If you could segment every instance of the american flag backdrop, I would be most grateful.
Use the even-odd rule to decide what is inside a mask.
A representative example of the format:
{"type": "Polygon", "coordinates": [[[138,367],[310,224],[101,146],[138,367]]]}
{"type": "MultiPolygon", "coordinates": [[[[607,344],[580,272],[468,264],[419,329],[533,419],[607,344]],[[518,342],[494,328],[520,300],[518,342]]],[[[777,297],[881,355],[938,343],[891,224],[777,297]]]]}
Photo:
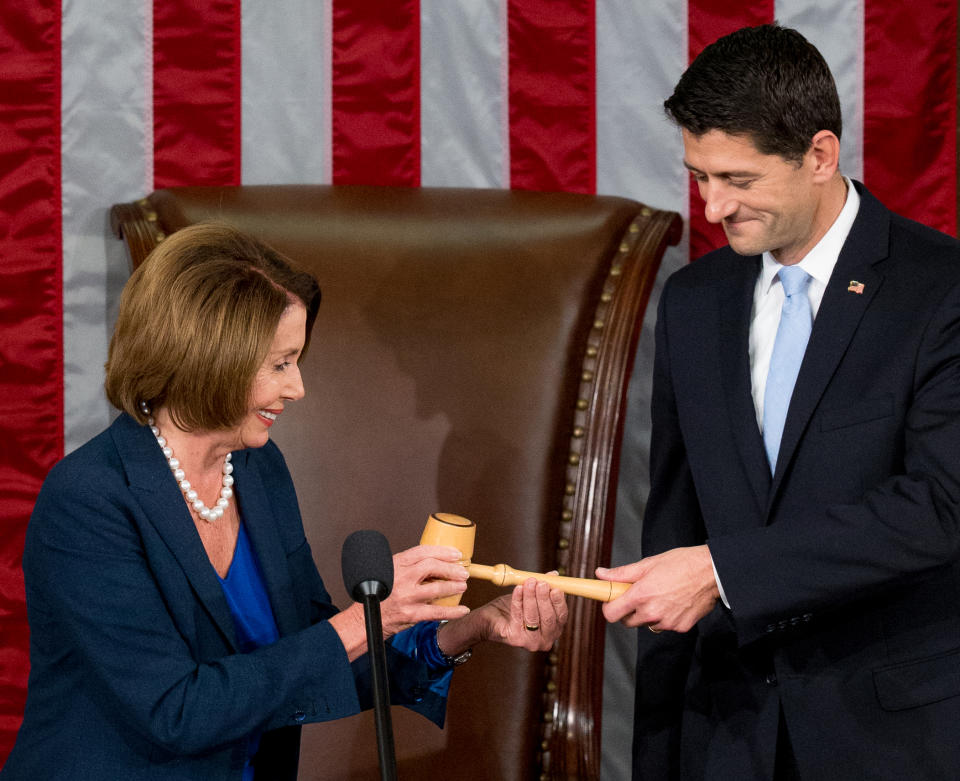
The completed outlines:
{"type": "MultiPolygon", "coordinates": [[[[664,266],[674,268],[723,240],[707,225],[682,163],[679,133],[664,119],[661,104],[692,57],[716,37],[744,25],[776,21],[797,28],[820,48],[837,77],[844,113],[841,166],[894,210],[951,233],[956,233],[956,0],[396,0],[2,0],[0,14],[0,763],[10,750],[22,712],[28,669],[28,638],[20,560],[26,522],[41,482],[53,462],[109,424],[110,412],[102,391],[102,371],[117,295],[128,273],[122,245],[108,235],[107,208],[168,185],[311,183],[502,187],[624,195],[683,213],[688,226],[682,246],[669,252],[664,266]]],[[[634,527],[645,492],[642,456],[624,458],[618,528],[634,527]]],[[[610,760],[610,778],[629,756],[630,696],[623,693],[618,719],[626,725],[608,744],[625,756],[610,760]]],[[[632,664],[628,647],[612,642],[607,653],[626,676],[632,664]]],[[[646,360],[638,360],[632,402],[643,407],[646,360]]],[[[638,558],[634,538],[617,536],[619,563],[638,558]]],[[[646,433],[640,425],[629,433],[641,454],[646,433]]]]}

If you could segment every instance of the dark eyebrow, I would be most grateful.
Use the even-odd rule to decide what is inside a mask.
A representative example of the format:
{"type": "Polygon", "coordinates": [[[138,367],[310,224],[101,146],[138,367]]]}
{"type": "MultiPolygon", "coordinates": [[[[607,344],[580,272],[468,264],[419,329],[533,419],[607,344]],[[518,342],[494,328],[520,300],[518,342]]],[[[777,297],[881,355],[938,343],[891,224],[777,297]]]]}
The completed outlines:
{"type": "MultiPolygon", "coordinates": [[[[718,177],[725,178],[755,178],[760,175],[758,172],[750,171],[729,171],[727,172],[722,172],[717,174],[718,177]]],[[[705,172],[693,166],[684,159],[683,164],[691,173],[705,174],[705,172]]]]}

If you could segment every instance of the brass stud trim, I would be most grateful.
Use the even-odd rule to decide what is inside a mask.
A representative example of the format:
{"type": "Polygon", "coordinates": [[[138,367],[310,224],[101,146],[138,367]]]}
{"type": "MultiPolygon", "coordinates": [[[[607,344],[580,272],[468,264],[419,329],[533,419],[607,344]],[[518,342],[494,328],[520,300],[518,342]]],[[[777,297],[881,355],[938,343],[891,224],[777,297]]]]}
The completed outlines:
{"type": "MultiPolygon", "coordinates": [[[[571,551],[577,530],[573,526],[578,490],[584,490],[580,483],[585,479],[583,457],[578,451],[583,448],[588,416],[592,404],[593,388],[603,364],[599,360],[600,348],[608,337],[606,320],[613,309],[614,301],[617,297],[621,276],[633,273],[633,267],[625,264],[633,262],[643,221],[656,213],[651,207],[641,206],[640,213],[628,226],[608,269],[608,274],[598,292],[599,298],[594,311],[591,332],[587,339],[580,368],[580,397],[576,398],[567,458],[567,480],[564,486],[564,498],[555,553],[555,569],[563,576],[574,566],[571,551]]],[[[551,777],[549,752],[557,717],[545,712],[540,730],[543,750],[539,761],[542,778],[551,777]]],[[[547,680],[542,691],[545,709],[552,705],[556,709],[558,685],[554,680],[547,680]]],[[[557,651],[553,650],[549,655],[547,671],[551,678],[559,661],[557,651]]]]}

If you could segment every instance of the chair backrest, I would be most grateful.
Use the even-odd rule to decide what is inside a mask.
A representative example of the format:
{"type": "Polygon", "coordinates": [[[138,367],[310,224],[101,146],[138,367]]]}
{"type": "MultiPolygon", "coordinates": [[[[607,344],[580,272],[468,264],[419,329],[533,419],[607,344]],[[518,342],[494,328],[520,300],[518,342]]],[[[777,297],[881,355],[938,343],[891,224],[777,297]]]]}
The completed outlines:
{"type": "MultiPolygon", "coordinates": [[[[113,229],[126,240],[134,267],[166,235],[196,221],[227,221],[261,238],[316,274],[324,296],[303,372],[307,395],[273,432],[293,472],[309,541],[327,585],[338,604],[348,604],[339,574],[339,554],[345,535],[360,527],[385,532],[394,551],[416,545],[429,512],[453,512],[477,521],[475,562],[588,577],[609,559],[625,392],[643,314],[665,245],[679,241],[680,217],[624,198],[518,191],[289,185],[167,189],[112,209],[113,229]]],[[[598,778],[604,627],[597,603],[571,596],[569,626],[552,652],[538,655],[489,644],[456,672],[443,731],[401,708],[393,713],[400,778],[475,779],[598,778]]],[[[378,779],[373,718],[365,715],[304,729],[300,778],[378,779]]],[[[463,601],[475,607],[502,591],[473,581],[463,601]]]]}

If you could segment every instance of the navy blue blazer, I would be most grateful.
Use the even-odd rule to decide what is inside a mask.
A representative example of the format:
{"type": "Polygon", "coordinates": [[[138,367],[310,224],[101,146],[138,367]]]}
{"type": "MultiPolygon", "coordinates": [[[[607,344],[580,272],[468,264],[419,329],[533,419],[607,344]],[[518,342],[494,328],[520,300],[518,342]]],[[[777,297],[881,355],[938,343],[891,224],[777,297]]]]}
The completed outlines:
{"type": "MultiPolygon", "coordinates": [[[[52,779],[145,780],[239,779],[249,734],[264,730],[256,764],[270,780],[296,778],[300,725],[347,716],[372,705],[366,656],[351,665],[339,638],[326,619],[336,613],[315,566],[304,532],[292,482],[280,451],[274,444],[233,454],[236,497],[261,567],[281,637],[276,643],[249,653],[238,653],[230,610],[178,487],[149,429],[122,414],[110,428],[56,465],[44,483],[28,527],[23,563],[31,637],[28,694],[23,724],[2,774],[3,781],[52,779]]],[[[391,695],[394,703],[407,703],[442,725],[445,701],[428,691],[431,675],[425,667],[391,654],[391,695]]]]}
{"type": "Polygon", "coordinates": [[[642,538],[644,556],[680,546],[708,543],[731,610],[719,605],[689,634],[639,632],[634,769],[636,778],[757,779],[771,778],[779,710],[783,711],[802,776],[816,779],[957,778],[960,765],[960,548],[960,245],[954,239],[892,214],[857,182],[862,204],[823,297],[792,398],[775,475],[769,473],[751,394],[748,340],[752,296],[761,261],[722,248],[671,276],[660,299],[652,402],[651,485],[642,538]]]}

